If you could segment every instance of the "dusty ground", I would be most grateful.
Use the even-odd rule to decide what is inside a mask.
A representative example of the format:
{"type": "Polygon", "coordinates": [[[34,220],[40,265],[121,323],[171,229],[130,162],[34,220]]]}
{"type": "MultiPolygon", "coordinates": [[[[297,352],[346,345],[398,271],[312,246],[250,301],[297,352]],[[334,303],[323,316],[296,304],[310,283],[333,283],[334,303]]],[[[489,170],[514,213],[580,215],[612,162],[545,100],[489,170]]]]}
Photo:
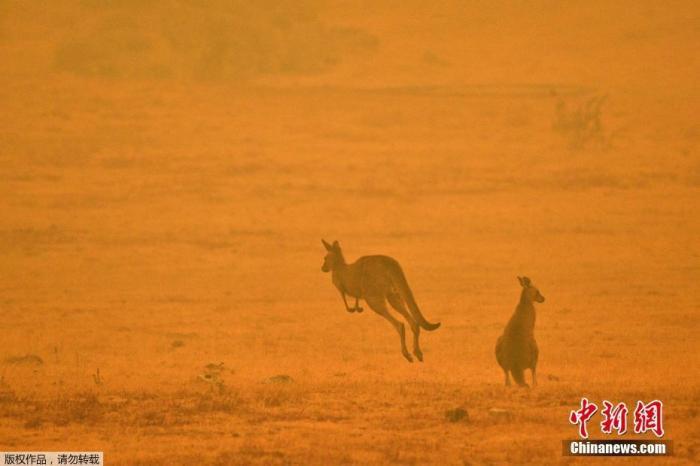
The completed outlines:
{"type": "MultiPolygon", "coordinates": [[[[469,33],[483,41],[476,45],[461,40],[462,26],[450,15],[427,15],[415,6],[386,20],[390,6],[370,15],[340,1],[322,10],[323,19],[359,26],[378,39],[375,51],[346,59],[330,70],[304,77],[264,77],[245,83],[91,76],[58,71],[39,76],[33,71],[46,52],[40,39],[26,50],[6,38],[1,51],[17,62],[0,82],[0,450],[103,450],[109,464],[361,463],[470,464],[588,462],[561,457],[561,440],[576,437],[566,418],[584,395],[595,401],[664,400],[666,437],[674,441],[675,454],[667,463],[693,463],[700,460],[698,311],[700,307],[700,181],[697,58],[688,45],[698,32],[697,12],[679,5],[672,11],[630,11],[628,23],[595,22],[579,36],[566,32],[593,14],[589,11],[550,12],[542,20],[516,13],[469,33]],[[319,239],[339,239],[349,260],[379,252],[399,259],[426,317],[443,322],[439,331],[422,333],[425,363],[406,363],[391,326],[370,312],[347,314],[321,265],[324,252],[319,239]],[[518,299],[517,275],[528,274],[548,299],[538,307],[537,336],[541,351],[540,386],[532,390],[505,389],[492,350],[518,299]],[[602,96],[599,130],[577,123],[576,114],[602,96]],[[462,406],[470,419],[449,423],[444,413],[462,406]],[[507,419],[489,415],[491,407],[509,410],[507,419]],[[533,58],[521,59],[516,44],[533,58]],[[501,31],[526,31],[518,38],[501,31]]],[[[483,22],[501,16],[484,10],[483,22]]]]}

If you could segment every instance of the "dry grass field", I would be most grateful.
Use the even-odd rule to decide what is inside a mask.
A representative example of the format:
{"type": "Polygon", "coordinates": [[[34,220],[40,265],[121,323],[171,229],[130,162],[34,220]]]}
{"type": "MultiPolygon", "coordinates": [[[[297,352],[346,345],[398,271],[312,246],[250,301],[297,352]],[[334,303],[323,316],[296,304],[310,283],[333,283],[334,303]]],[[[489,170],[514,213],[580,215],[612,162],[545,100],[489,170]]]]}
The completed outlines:
{"type": "MultiPolygon", "coordinates": [[[[256,36],[223,36],[256,59],[189,60],[198,51],[174,52],[154,39],[141,55],[119,54],[96,19],[110,12],[112,26],[139,9],[133,1],[114,13],[87,2],[64,2],[48,13],[36,2],[0,3],[0,281],[0,450],[102,450],[109,465],[260,464],[413,464],[598,463],[602,459],[562,457],[561,441],[577,435],[567,416],[584,395],[595,401],[664,400],[666,437],[676,449],[663,463],[690,464],[700,462],[700,314],[700,90],[697,86],[700,10],[692,3],[571,4],[543,1],[531,10],[505,2],[479,4],[392,2],[367,10],[358,2],[309,2],[309,13],[262,49],[256,36]],[[322,238],[341,241],[349,261],[368,254],[386,254],[399,259],[425,316],[443,327],[422,334],[423,364],[404,361],[394,329],[371,311],[348,314],[322,265],[322,238]],[[505,387],[492,350],[519,297],[518,274],[530,276],[548,300],[538,306],[539,387],[528,390],[505,387]],[[451,423],[447,411],[464,408],[469,417],[451,423]],[[81,61],[89,42],[103,58],[81,61]]],[[[590,426],[593,438],[601,438],[597,415],[590,426]]],[[[282,17],[297,11],[287,2],[282,17]]],[[[190,15],[180,12],[179,29],[190,15]]]]}

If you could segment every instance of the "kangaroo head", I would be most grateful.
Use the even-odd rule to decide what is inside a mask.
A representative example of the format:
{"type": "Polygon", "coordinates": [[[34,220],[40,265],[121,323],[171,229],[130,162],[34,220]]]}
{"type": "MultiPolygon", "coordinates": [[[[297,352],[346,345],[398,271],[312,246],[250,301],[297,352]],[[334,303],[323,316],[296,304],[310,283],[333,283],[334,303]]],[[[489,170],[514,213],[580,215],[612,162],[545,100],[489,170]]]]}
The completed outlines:
{"type": "Polygon", "coordinates": [[[344,264],[344,260],[340,246],[338,241],[334,241],[332,245],[324,240],[322,242],[327,251],[321,270],[324,272],[330,272],[339,265],[344,264]]]}
{"type": "Polygon", "coordinates": [[[531,302],[543,303],[545,300],[544,296],[541,294],[537,287],[534,286],[531,281],[528,277],[522,276],[524,277],[517,277],[523,289],[521,295],[521,302],[533,303],[531,302]]]}

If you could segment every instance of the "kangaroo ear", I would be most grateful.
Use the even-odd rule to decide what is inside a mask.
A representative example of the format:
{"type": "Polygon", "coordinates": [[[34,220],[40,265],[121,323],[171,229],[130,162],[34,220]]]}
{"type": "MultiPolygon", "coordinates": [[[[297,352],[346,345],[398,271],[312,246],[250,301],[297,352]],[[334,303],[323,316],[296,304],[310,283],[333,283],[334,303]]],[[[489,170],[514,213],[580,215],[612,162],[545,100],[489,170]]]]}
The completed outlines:
{"type": "Polygon", "coordinates": [[[340,245],[338,241],[336,241],[338,240],[334,241],[332,247],[337,250],[340,250],[340,245]]]}
{"type": "Polygon", "coordinates": [[[328,252],[332,250],[332,245],[328,243],[328,242],[323,239],[322,238],[322,243],[328,252]]]}
{"type": "Polygon", "coordinates": [[[527,277],[523,276],[522,278],[522,282],[523,286],[527,287],[531,285],[531,280],[527,277]]]}
{"type": "Polygon", "coordinates": [[[517,276],[517,278],[521,286],[525,287],[526,285],[524,281],[524,277],[517,276]]]}

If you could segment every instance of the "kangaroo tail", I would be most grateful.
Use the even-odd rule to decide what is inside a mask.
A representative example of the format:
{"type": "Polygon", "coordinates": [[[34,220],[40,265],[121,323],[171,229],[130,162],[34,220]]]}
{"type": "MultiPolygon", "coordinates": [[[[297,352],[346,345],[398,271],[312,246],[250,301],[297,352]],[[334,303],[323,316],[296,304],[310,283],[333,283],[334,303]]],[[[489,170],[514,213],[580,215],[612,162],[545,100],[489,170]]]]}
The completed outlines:
{"type": "Polygon", "coordinates": [[[394,272],[392,276],[394,284],[401,296],[407,304],[410,312],[420,327],[421,327],[429,331],[435,330],[440,327],[441,323],[440,322],[432,323],[426,320],[417,304],[403,272],[399,264],[395,263],[394,272]]]}
{"type": "Polygon", "coordinates": [[[511,372],[514,380],[519,386],[528,387],[528,385],[525,381],[524,376],[524,372],[523,368],[519,367],[515,367],[511,368],[511,372]]]}
{"type": "Polygon", "coordinates": [[[495,353],[498,364],[505,370],[506,369],[505,358],[503,352],[503,336],[502,336],[498,338],[495,348],[495,353]]]}

